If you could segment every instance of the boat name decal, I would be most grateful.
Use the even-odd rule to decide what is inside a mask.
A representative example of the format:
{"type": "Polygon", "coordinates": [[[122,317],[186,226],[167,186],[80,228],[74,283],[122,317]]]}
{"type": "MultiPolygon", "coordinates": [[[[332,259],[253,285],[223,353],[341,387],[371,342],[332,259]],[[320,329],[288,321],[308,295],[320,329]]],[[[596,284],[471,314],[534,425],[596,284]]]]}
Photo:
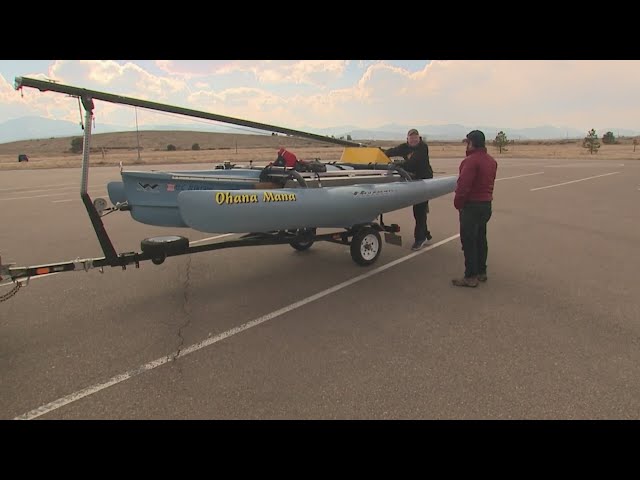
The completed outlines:
{"type": "Polygon", "coordinates": [[[171,180],[194,181],[217,183],[221,180],[233,180],[234,182],[239,181],[247,181],[247,179],[238,178],[234,178],[209,176],[194,176],[176,175],[171,177],[171,180]]]}
{"type": "Polygon", "coordinates": [[[257,203],[258,201],[258,194],[233,194],[229,192],[217,192],[215,195],[215,200],[219,205],[226,204],[234,204],[257,203]]]}
{"type": "Polygon", "coordinates": [[[365,191],[367,190],[354,191],[353,194],[355,196],[373,196],[386,195],[390,194],[394,192],[395,191],[391,189],[387,189],[385,190],[375,190],[365,191]]]}
{"type": "Polygon", "coordinates": [[[166,188],[167,192],[182,191],[207,190],[211,190],[212,189],[211,185],[195,184],[183,183],[185,184],[177,183],[167,183],[166,188]]]}
{"type": "Polygon", "coordinates": [[[265,191],[263,194],[263,202],[282,202],[297,201],[295,193],[274,193],[270,191],[265,191]]]}
{"type": "MultiPolygon", "coordinates": [[[[260,202],[258,194],[252,194],[242,193],[242,194],[227,192],[216,192],[215,197],[216,204],[222,205],[237,204],[256,203],[260,202]]],[[[264,191],[262,197],[262,202],[286,202],[297,201],[296,194],[294,193],[276,193],[269,191],[264,191]]]]}

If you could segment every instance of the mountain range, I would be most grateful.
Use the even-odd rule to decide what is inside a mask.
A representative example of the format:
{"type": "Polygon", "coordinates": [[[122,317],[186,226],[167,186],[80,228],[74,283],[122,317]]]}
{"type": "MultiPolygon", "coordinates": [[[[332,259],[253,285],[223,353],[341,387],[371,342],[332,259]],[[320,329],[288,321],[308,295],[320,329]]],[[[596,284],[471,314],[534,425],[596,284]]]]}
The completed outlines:
{"type": "MultiPolygon", "coordinates": [[[[479,129],[485,132],[487,138],[494,138],[499,131],[503,131],[509,140],[537,140],[571,138],[585,138],[587,132],[571,127],[542,126],[516,129],[491,126],[468,126],[457,124],[429,125],[412,125],[388,124],[375,128],[364,129],[353,125],[347,125],[325,128],[302,127],[296,130],[323,135],[339,137],[351,137],[354,141],[363,140],[403,140],[409,128],[417,128],[425,140],[462,140],[470,130],[479,129]]],[[[83,132],[79,123],[33,116],[13,119],[0,123],[0,144],[21,140],[44,139],[54,137],[80,136],[83,132]]],[[[213,122],[207,123],[201,123],[140,126],[139,131],[155,130],[205,131],[219,133],[255,134],[257,130],[233,125],[221,125],[213,122]]],[[[126,131],[134,131],[133,127],[97,123],[92,132],[96,134],[126,131]]],[[[616,136],[640,136],[640,131],[612,128],[595,129],[599,137],[610,130],[616,136]]]]}

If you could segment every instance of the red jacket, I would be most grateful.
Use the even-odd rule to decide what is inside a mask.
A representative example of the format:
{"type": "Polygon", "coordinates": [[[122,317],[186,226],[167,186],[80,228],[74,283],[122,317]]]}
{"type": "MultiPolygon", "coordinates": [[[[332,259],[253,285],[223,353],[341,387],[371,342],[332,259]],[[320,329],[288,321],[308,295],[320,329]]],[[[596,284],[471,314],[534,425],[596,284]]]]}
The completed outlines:
{"type": "Polygon", "coordinates": [[[464,207],[465,203],[471,201],[492,201],[497,168],[497,162],[492,156],[488,154],[486,148],[478,148],[467,152],[467,155],[460,165],[457,187],[455,191],[454,204],[455,208],[459,210],[464,207]]]}
{"type": "Polygon", "coordinates": [[[298,160],[295,154],[289,151],[284,148],[280,148],[278,152],[278,158],[274,164],[274,165],[287,167],[288,168],[294,168],[298,160]]]}

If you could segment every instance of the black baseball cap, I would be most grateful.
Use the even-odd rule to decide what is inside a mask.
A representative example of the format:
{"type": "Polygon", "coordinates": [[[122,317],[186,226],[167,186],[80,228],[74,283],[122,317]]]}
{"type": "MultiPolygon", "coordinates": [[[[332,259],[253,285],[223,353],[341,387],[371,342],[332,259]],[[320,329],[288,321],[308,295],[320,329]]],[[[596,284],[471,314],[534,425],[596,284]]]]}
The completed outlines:
{"type": "Polygon", "coordinates": [[[466,139],[475,147],[485,147],[485,136],[483,132],[479,130],[473,130],[466,135],[466,139]]]}
{"type": "Polygon", "coordinates": [[[417,129],[413,128],[408,131],[407,136],[415,135],[419,135],[419,133],[417,129]]]}

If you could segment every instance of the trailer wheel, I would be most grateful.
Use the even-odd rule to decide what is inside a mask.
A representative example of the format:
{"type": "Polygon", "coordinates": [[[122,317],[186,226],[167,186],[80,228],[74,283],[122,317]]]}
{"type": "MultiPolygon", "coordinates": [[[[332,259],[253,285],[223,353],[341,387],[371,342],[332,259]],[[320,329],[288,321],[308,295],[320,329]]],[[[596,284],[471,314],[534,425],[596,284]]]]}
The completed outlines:
{"type": "Polygon", "coordinates": [[[351,256],[356,263],[363,266],[368,266],[375,262],[380,254],[382,249],[381,237],[378,231],[370,227],[363,227],[356,232],[353,237],[350,246],[351,256]]]}
{"type": "Polygon", "coordinates": [[[153,263],[158,265],[164,262],[164,259],[171,254],[179,254],[185,252],[189,246],[189,242],[188,238],[180,236],[162,236],[158,237],[152,237],[141,240],[141,249],[144,254],[150,255],[153,263]]]}
{"type": "Polygon", "coordinates": [[[299,251],[304,251],[309,249],[314,243],[313,237],[315,236],[316,232],[316,227],[311,229],[306,229],[302,231],[296,232],[299,234],[307,234],[310,239],[307,241],[293,241],[289,244],[295,249],[299,251]]]}

